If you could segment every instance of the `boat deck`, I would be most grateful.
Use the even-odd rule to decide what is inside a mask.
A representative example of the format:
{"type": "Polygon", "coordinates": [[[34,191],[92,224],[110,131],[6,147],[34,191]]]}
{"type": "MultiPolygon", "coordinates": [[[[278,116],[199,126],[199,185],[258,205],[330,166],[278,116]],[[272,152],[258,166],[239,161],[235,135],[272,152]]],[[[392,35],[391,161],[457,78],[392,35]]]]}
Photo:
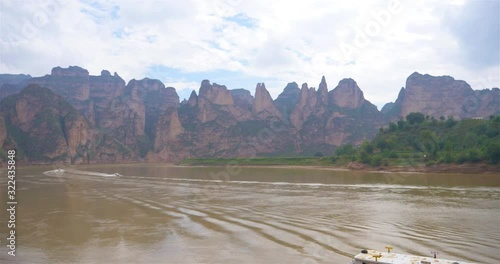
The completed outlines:
{"type": "Polygon", "coordinates": [[[449,260],[429,257],[425,257],[412,255],[399,254],[395,253],[382,252],[375,250],[368,250],[368,253],[361,253],[355,256],[352,264],[370,264],[374,263],[379,264],[473,264],[475,263],[449,260]]]}

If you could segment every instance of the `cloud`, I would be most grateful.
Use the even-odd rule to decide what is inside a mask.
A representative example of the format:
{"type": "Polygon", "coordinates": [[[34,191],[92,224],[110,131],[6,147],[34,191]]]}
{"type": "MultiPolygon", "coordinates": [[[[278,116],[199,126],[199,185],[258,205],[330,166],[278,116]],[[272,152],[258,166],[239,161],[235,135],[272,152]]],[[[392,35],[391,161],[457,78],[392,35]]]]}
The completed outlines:
{"type": "Polygon", "coordinates": [[[249,1],[235,0],[138,1],[134,0],[80,1],[47,0],[49,1],[0,1],[0,45],[0,73],[28,73],[34,76],[48,74],[53,66],[79,65],[89,70],[91,74],[99,74],[102,69],[118,72],[124,79],[150,77],[157,78],[178,89],[198,89],[202,78],[233,88],[244,88],[253,92],[257,82],[265,82],[272,96],[276,97],[290,81],[317,86],[324,74],[332,90],[341,78],[353,77],[363,90],[366,98],[380,107],[386,102],[395,100],[408,75],[415,71],[437,75],[450,75],[460,79],[477,81],[478,88],[500,86],[498,78],[491,78],[492,74],[499,72],[498,55],[498,27],[495,35],[494,15],[498,18],[498,9],[492,8],[493,3],[482,0],[468,2],[427,0],[420,1],[374,0],[364,2],[323,0],[295,1],[276,0],[271,2],[262,0],[249,1]],[[369,37],[366,45],[356,47],[355,40],[359,32],[364,32],[373,23],[380,23],[380,31],[369,37]],[[400,12],[392,13],[388,23],[377,22],[376,14],[386,13],[395,1],[401,6],[400,12]],[[348,43],[356,48],[352,58],[346,59],[340,47],[342,43],[348,43]],[[483,29],[464,27],[482,16],[482,25],[490,25],[483,29]],[[472,40],[467,39],[472,29],[477,33],[472,40]],[[482,67],[470,67],[479,63],[482,67]],[[481,50],[474,48],[477,43],[481,50]]]}
{"type": "Polygon", "coordinates": [[[463,62],[470,68],[481,67],[500,66],[500,1],[494,0],[468,0],[466,4],[453,12],[451,12],[444,18],[444,22],[458,41],[460,51],[459,55],[463,62]]]}
{"type": "Polygon", "coordinates": [[[253,28],[256,26],[256,22],[255,19],[252,18],[243,13],[239,13],[239,14],[233,16],[225,17],[224,19],[227,21],[233,22],[241,26],[249,28],[253,28]]]}

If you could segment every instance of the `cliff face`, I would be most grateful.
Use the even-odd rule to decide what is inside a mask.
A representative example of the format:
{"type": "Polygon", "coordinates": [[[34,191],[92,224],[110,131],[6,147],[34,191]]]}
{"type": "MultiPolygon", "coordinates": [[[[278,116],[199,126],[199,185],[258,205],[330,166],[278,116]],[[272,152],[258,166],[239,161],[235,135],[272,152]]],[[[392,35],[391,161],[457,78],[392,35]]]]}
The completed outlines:
{"type": "Polygon", "coordinates": [[[486,117],[500,111],[500,92],[498,88],[475,91],[465,81],[457,80],[449,76],[443,76],[435,77],[427,74],[423,75],[416,72],[407,77],[406,88],[402,88],[396,101],[388,112],[392,118],[396,118],[403,117],[412,112],[420,112],[426,115],[437,117],[444,116],[453,116],[456,118],[467,118],[486,117]]]}
{"type": "Polygon", "coordinates": [[[134,80],[129,82],[128,86],[136,86],[140,100],[144,103],[145,111],[145,133],[152,141],[155,138],[156,128],[160,115],[169,108],[179,106],[179,98],[174,88],[170,87],[165,88],[164,84],[161,81],[153,79],[146,78],[138,81],[134,80]]]}
{"type": "MultiPolygon", "coordinates": [[[[96,126],[113,129],[110,125],[107,119],[110,109],[114,108],[119,101],[116,101],[120,95],[124,93],[125,87],[125,81],[115,73],[112,77],[109,71],[103,70],[100,76],[89,76],[89,100],[90,104],[87,104],[80,108],[81,112],[91,120],[95,122],[96,126]]],[[[48,86],[49,89],[51,86],[48,86]]]]}
{"type": "Polygon", "coordinates": [[[355,109],[360,107],[366,101],[364,97],[363,93],[354,80],[349,78],[350,79],[344,79],[340,81],[338,85],[330,94],[330,99],[333,104],[342,107],[351,109],[355,109]]]}
{"type": "Polygon", "coordinates": [[[276,108],[264,84],[257,84],[255,100],[249,93],[240,90],[230,91],[224,86],[216,84],[210,84],[209,80],[204,80],[201,84],[199,96],[194,92],[190,96],[189,100],[177,107],[171,107],[161,116],[156,129],[155,150],[148,156],[148,160],[178,160],[185,157],[236,156],[245,157],[285,150],[293,138],[288,131],[283,132],[283,136],[278,136],[275,126],[279,125],[283,128],[283,123],[279,117],[280,113],[276,108]]]}
{"type": "Polygon", "coordinates": [[[77,104],[81,101],[89,100],[90,89],[89,76],[89,72],[82,68],[76,66],[72,66],[66,69],[59,67],[53,68],[51,74],[43,77],[38,77],[28,80],[29,83],[38,84],[39,86],[46,87],[58,94],[73,104],[77,104]]]}
{"type": "Polygon", "coordinates": [[[130,82],[127,86],[122,96],[116,97],[112,99],[105,109],[100,110],[98,125],[109,135],[136,151],[138,138],[144,135],[145,127],[145,106],[139,95],[139,87],[136,82],[130,82]]]}
{"type": "Polygon", "coordinates": [[[280,113],[274,104],[272,98],[266,88],[264,83],[258,83],[256,87],[255,95],[255,99],[253,103],[252,110],[253,115],[259,116],[260,118],[275,117],[280,116],[280,113]]]}
{"type": "Polygon", "coordinates": [[[500,88],[491,88],[493,89],[475,90],[474,93],[475,97],[474,97],[466,103],[467,106],[465,107],[472,117],[485,117],[489,116],[493,114],[498,115],[500,114],[500,88]]]}
{"type": "Polygon", "coordinates": [[[198,94],[194,90],[189,99],[180,103],[175,89],[153,79],[131,80],[128,84],[116,73],[112,75],[104,69],[99,77],[90,75],[87,70],[75,66],[67,68],[54,67],[51,74],[41,77],[0,75],[1,94],[6,96],[0,103],[0,144],[4,149],[16,147],[20,150],[20,159],[26,162],[49,163],[55,162],[78,163],[144,161],[173,162],[188,157],[249,157],[259,155],[310,155],[320,151],[326,154],[332,153],[336,146],[347,144],[359,144],[375,135],[379,127],[394,119],[412,112],[420,112],[437,117],[451,115],[458,118],[471,117],[483,117],[500,112],[499,107],[500,90],[496,88],[489,90],[474,91],[464,81],[457,81],[450,77],[436,77],[414,73],[407,80],[406,88],[402,88],[396,101],[385,106],[381,113],[375,106],[365,99],[362,91],[353,79],[342,79],[333,90],[329,91],[326,79],[322,78],[317,89],[304,84],[299,88],[296,82],[288,84],[274,102],[263,82],[256,85],[255,98],[248,90],[240,89],[230,90],[226,87],[206,80],[202,81],[198,94]]]}
{"type": "Polygon", "coordinates": [[[9,96],[1,101],[0,108],[2,119],[0,123],[0,141],[5,149],[16,148],[18,152],[18,159],[27,162],[57,162],[78,163],[87,162],[95,152],[96,133],[88,122],[65,100],[60,96],[45,88],[33,84],[24,89],[18,94],[9,96]]]}
{"type": "Polygon", "coordinates": [[[341,80],[336,88],[329,92],[324,76],[319,84],[317,92],[314,88],[308,88],[307,84],[303,84],[296,104],[290,118],[290,122],[299,132],[298,147],[298,151],[310,154],[316,151],[321,151],[325,153],[330,153],[337,146],[350,143],[353,144],[359,144],[364,140],[374,136],[378,128],[384,124],[384,118],[374,105],[365,99],[361,90],[352,79],[347,79],[341,80]]]}
{"type": "Polygon", "coordinates": [[[224,86],[219,85],[215,83],[214,84],[210,84],[209,80],[203,80],[201,86],[199,90],[199,94],[200,98],[217,105],[234,105],[233,99],[230,91],[224,86]]]}
{"type": "Polygon", "coordinates": [[[100,76],[93,76],[85,69],[75,66],[71,66],[67,68],[57,67],[53,68],[50,75],[46,75],[42,77],[29,78],[20,83],[16,86],[19,90],[30,84],[36,84],[42,87],[45,87],[60,95],[66,100],[94,125],[102,125],[103,120],[102,116],[106,114],[113,100],[123,93],[125,86],[125,81],[115,73],[113,76],[107,71],[103,70],[100,76]]]}
{"type": "Polygon", "coordinates": [[[230,90],[235,105],[240,108],[251,111],[254,103],[254,98],[251,94],[250,91],[243,89],[232,89],[234,90],[230,90]]]}
{"type": "Polygon", "coordinates": [[[290,120],[294,127],[300,130],[306,118],[311,115],[314,110],[316,106],[317,97],[316,96],[316,92],[314,88],[309,89],[307,83],[303,83],[301,88],[297,104],[295,106],[290,116],[290,120]]]}
{"type": "Polygon", "coordinates": [[[278,96],[274,102],[276,106],[283,116],[288,117],[290,116],[297,103],[299,99],[300,91],[301,91],[297,83],[293,82],[287,84],[282,93],[278,96]]]}

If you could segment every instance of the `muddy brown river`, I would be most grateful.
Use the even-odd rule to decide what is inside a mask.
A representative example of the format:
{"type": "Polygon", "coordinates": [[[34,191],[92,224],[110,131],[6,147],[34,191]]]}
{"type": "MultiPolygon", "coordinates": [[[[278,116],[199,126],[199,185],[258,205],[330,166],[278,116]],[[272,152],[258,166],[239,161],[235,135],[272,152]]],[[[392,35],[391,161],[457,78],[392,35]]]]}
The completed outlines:
{"type": "Polygon", "coordinates": [[[0,173],[0,206],[2,210],[0,217],[0,263],[269,263],[324,263],[345,264],[363,248],[382,249],[387,245],[393,246],[395,252],[430,256],[432,251],[437,251],[439,258],[452,259],[482,263],[500,263],[500,175],[374,173],[295,168],[205,167],[172,167],[156,164],[67,166],[61,172],[54,166],[19,168],[16,173],[16,257],[8,255],[7,238],[9,233],[7,207],[7,174],[4,168],[0,173]]]}

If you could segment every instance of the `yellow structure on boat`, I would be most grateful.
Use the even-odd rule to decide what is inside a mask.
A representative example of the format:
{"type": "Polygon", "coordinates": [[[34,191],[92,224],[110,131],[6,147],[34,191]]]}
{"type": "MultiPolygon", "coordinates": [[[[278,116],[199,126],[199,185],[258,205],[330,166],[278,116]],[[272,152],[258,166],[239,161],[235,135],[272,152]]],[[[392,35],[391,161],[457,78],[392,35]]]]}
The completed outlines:
{"type": "Polygon", "coordinates": [[[352,261],[351,264],[473,264],[475,263],[468,262],[449,260],[436,258],[436,256],[434,253],[434,257],[427,257],[411,255],[392,253],[390,252],[393,247],[386,246],[387,252],[382,252],[375,250],[362,250],[361,253],[357,254],[352,261]]]}

